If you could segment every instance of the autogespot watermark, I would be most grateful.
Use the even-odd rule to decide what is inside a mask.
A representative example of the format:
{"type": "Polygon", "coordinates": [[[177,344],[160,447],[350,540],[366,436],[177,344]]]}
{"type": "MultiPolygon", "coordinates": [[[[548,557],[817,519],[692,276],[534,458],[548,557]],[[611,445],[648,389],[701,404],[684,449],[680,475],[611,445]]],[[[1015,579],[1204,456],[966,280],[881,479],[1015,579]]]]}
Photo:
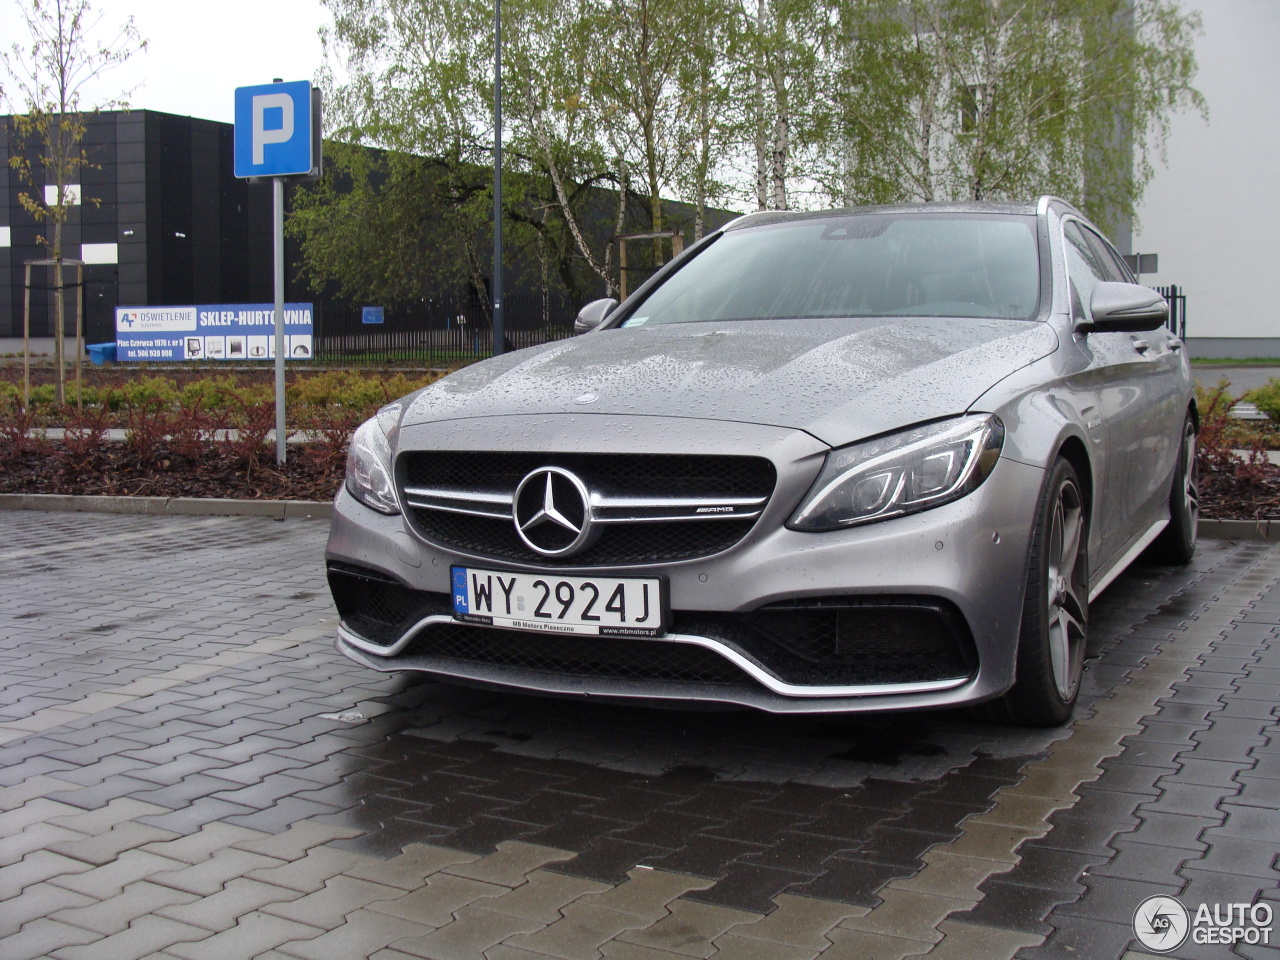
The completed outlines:
{"type": "Polygon", "coordinates": [[[1178,948],[1190,937],[1194,944],[1271,944],[1273,910],[1268,903],[1200,903],[1193,915],[1177,898],[1160,895],[1147,898],[1136,909],[1133,918],[1134,934],[1144,947],[1157,953],[1166,953],[1178,948]]]}

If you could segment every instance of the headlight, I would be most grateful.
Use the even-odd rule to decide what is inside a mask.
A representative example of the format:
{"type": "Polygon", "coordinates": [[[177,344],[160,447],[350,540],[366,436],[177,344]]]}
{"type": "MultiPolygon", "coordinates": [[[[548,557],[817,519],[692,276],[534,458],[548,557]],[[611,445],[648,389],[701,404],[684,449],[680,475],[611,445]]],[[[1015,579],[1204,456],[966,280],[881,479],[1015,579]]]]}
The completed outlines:
{"type": "Polygon", "coordinates": [[[401,513],[392,478],[391,456],[391,439],[398,427],[401,405],[397,402],[382,408],[375,417],[367,421],[357,429],[349,445],[345,485],[351,495],[370,508],[388,515],[401,513]]]}
{"type": "Polygon", "coordinates": [[[994,415],[973,415],[936,423],[832,451],[808,496],[787,524],[795,531],[825,531],[881,520],[935,507],[970,493],[990,474],[1000,454],[1004,436],[1003,423],[994,415]]]}

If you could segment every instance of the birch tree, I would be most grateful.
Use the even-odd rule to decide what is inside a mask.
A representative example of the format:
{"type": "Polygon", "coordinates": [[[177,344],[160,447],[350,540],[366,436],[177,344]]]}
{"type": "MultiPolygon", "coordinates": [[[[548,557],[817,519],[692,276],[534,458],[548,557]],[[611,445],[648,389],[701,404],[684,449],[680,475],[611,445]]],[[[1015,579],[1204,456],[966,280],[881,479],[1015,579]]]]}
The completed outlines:
{"type": "Polygon", "coordinates": [[[73,207],[80,202],[98,202],[95,198],[79,196],[80,171],[93,162],[82,146],[88,117],[102,110],[127,107],[125,95],[89,106],[82,101],[87,86],[146,46],[131,16],[119,29],[104,29],[101,16],[94,14],[89,0],[28,0],[18,5],[28,37],[13,43],[0,57],[13,85],[7,96],[16,148],[10,151],[9,164],[32,189],[19,191],[18,203],[51,231],[38,237],[54,264],[54,339],[57,370],[56,401],[65,404],[65,377],[64,338],[66,326],[63,267],[63,230],[73,207]]]}

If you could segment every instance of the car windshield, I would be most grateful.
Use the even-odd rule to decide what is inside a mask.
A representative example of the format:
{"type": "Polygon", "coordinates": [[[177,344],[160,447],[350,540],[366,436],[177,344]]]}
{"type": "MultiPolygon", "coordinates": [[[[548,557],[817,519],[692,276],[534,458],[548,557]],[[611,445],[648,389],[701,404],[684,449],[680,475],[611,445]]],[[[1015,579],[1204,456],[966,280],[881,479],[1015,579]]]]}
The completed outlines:
{"type": "Polygon", "coordinates": [[[628,327],[681,322],[879,316],[920,316],[1028,319],[1038,314],[1039,266],[1034,217],[1018,215],[884,213],[800,220],[728,231],[668,279],[635,308],[622,325],[628,327]]]}

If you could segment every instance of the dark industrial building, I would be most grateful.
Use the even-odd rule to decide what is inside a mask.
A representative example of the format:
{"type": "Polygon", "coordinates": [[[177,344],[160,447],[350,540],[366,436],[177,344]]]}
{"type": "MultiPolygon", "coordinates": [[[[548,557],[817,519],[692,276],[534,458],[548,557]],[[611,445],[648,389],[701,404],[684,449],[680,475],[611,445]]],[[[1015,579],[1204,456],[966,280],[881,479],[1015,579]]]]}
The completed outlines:
{"type": "MultiPolygon", "coordinates": [[[[270,184],[251,184],[233,177],[233,126],[223,123],[144,110],[104,112],[89,118],[84,146],[91,164],[80,172],[79,198],[64,229],[64,258],[85,260],[85,309],[87,342],[114,340],[114,311],[117,306],[271,302],[273,298],[270,184]]],[[[39,145],[19,142],[7,117],[0,117],[5,136],[0,193],[0,337],[23,335],[24,261],[48,258],[49,252],[36,238],[51,235],[52,226],[34,218],[19,204],[18,193],[33,190],[7,162],[10,155],[23,149],[38,171],[39,145]]],[[[52,336],[53,271],[33,268],[31,310],[33,336],[52,336]]],[[[285,299],[310,300],[303,286],[290,276],[285,299]]],[[[76,291],[67,291],[67,335],[74,333],[76,291]]],[[[297,263],[298,251],[288,243],[285,262],[297,263]]],[[[74,283],[74,270],[66,270],[66,283],[74,283]]]]}

